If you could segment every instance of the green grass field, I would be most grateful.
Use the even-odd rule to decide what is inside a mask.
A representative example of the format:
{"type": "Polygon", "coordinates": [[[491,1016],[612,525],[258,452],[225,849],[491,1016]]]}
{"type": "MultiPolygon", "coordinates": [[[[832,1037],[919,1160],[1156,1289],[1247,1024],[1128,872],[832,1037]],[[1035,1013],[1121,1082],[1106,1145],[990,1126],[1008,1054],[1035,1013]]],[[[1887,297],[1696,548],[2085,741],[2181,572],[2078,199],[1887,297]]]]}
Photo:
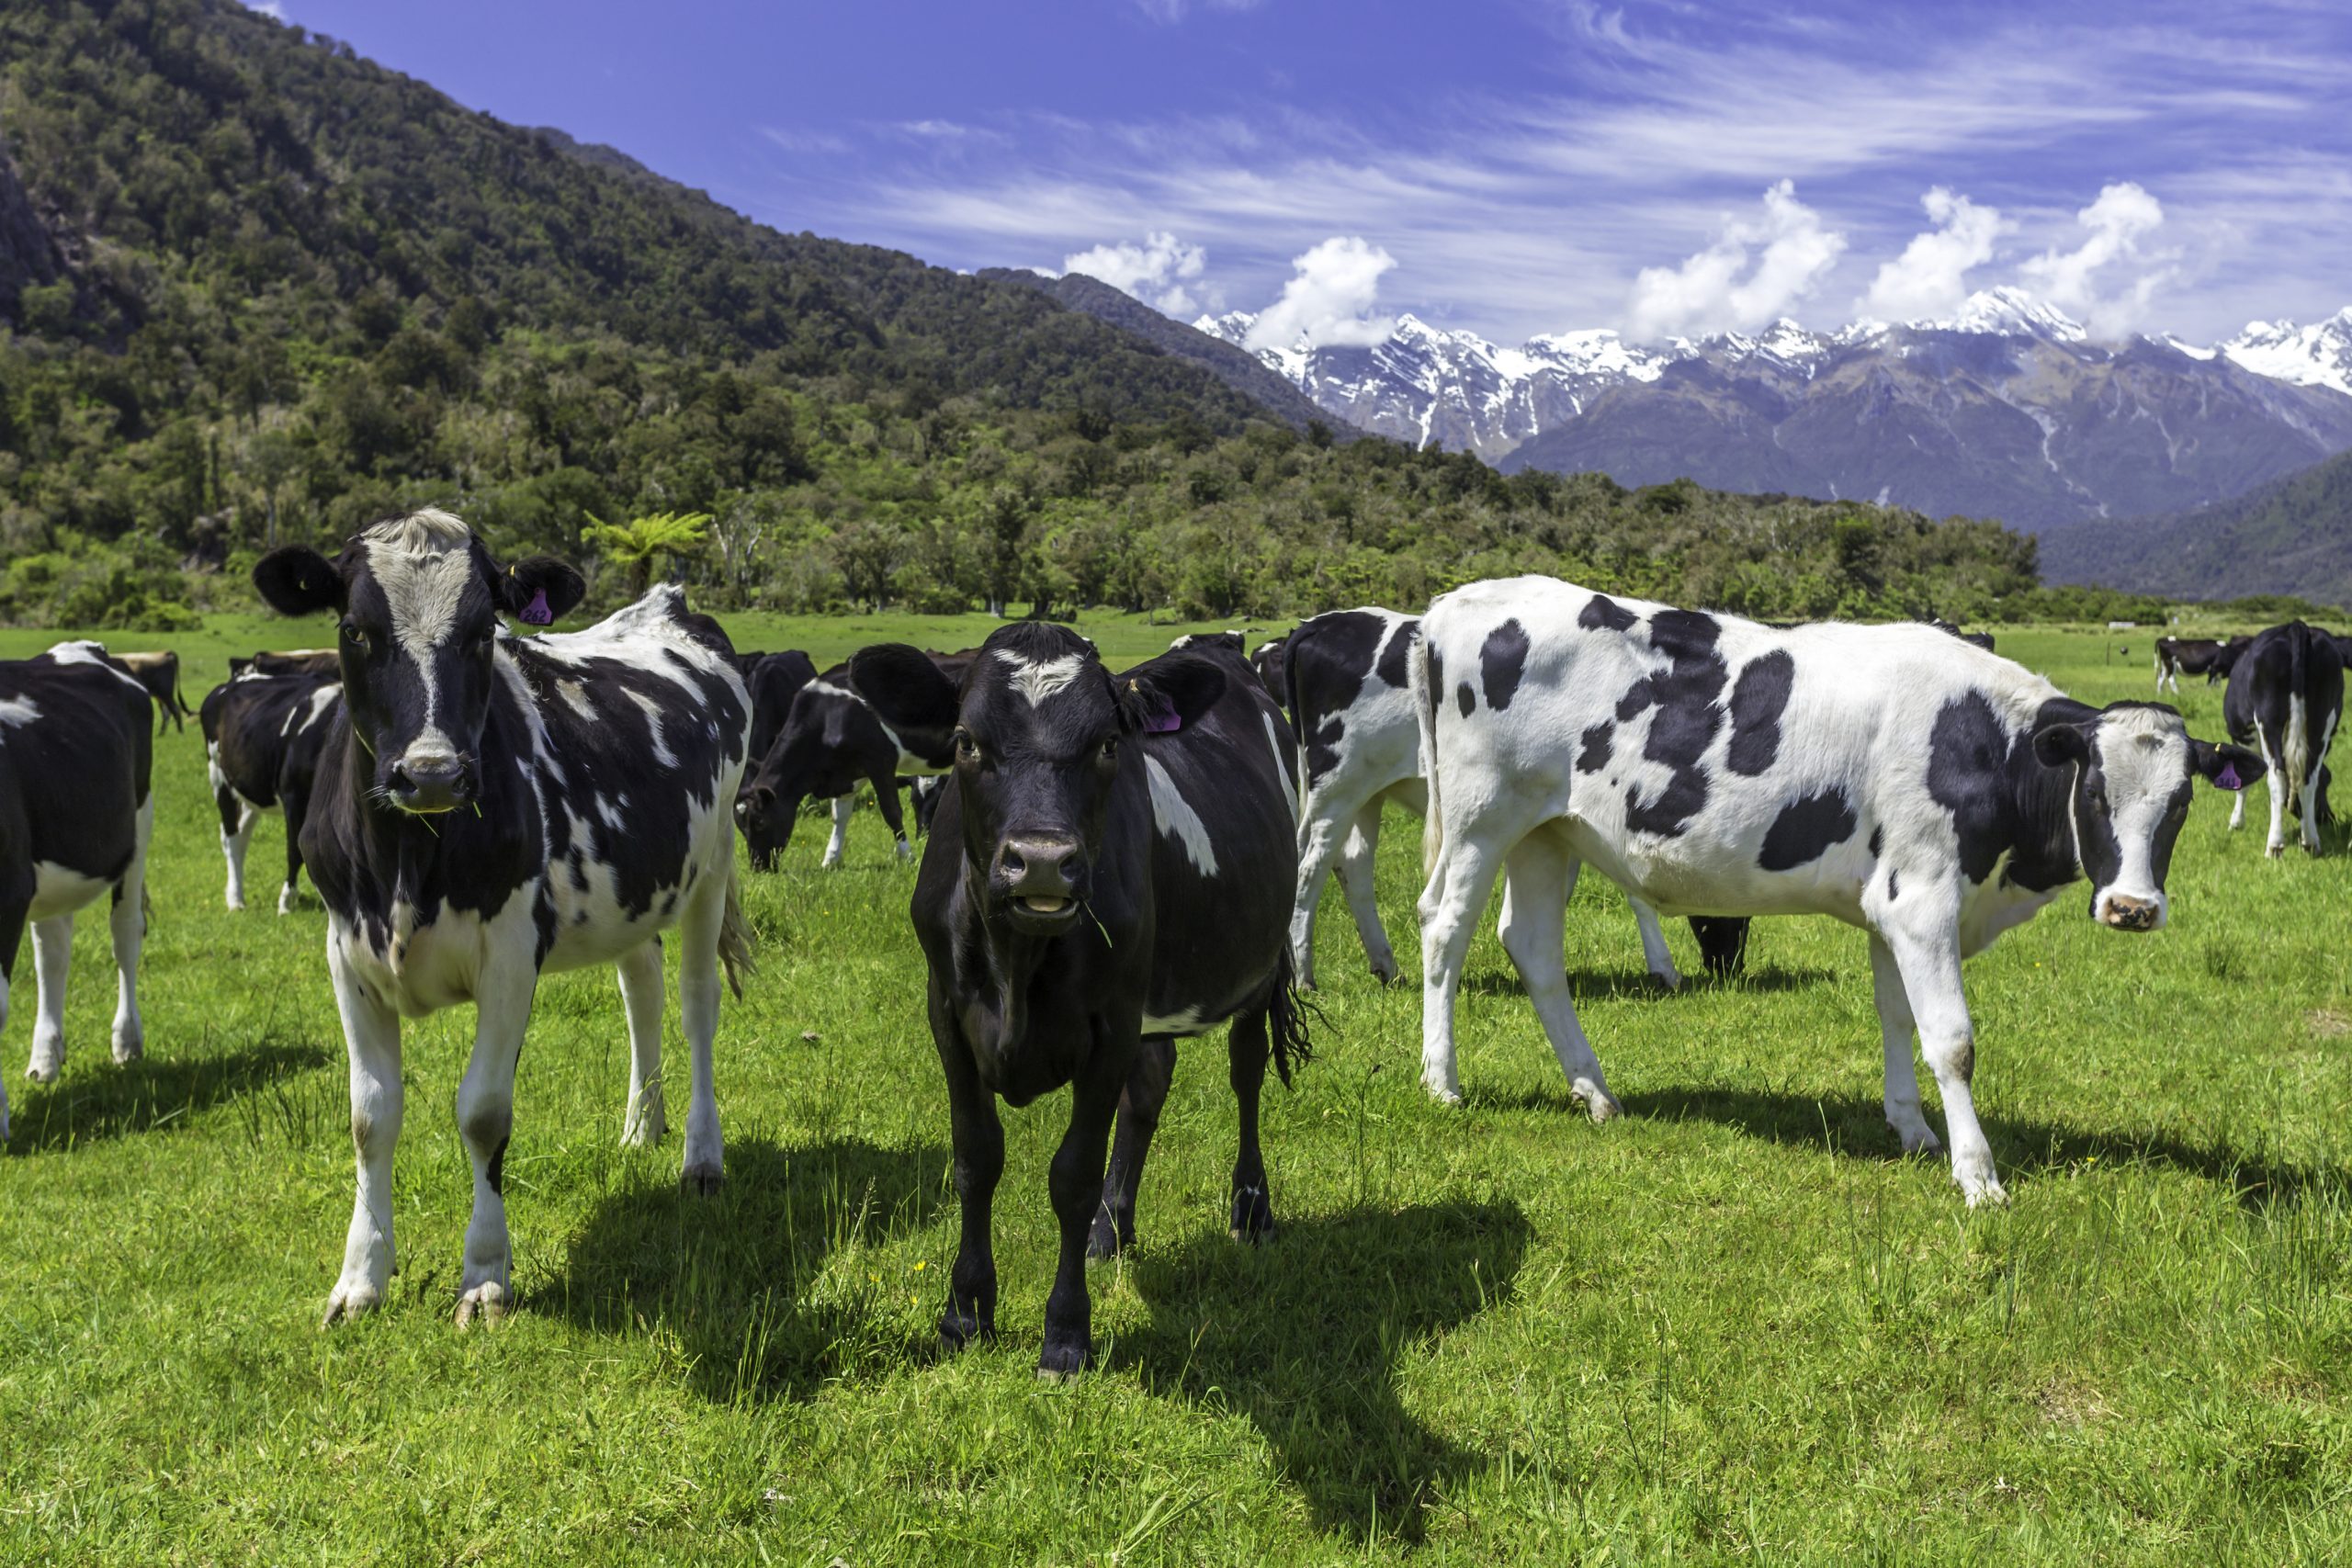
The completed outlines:
{"type": "MultiPolygon", "coordinates": [[[[1442,1109],[1417,1087],[1419,987],[1376,987],[1335,896],[1324,919],[1318,1057],[1266,1107],[1279,1239],[1250,1252],[1224,1234],[1233,1122],[1219,1040],[1187,1046],[1142,1197],[1139,1252],[1095,1275],[1098,1372],[1061,1387],[1033,1377],[1055,1243],[1044,1168],[1067,1111],[1060,1096],[1007,1116],[1009,1166],[998,1204],[1001,1341],[944,1360],[932,1334],[956,1237],[944,1106],[905,907],[912,883],[870,809],[858,814],[846,870],[819,873],[823,833],[806,824],[779,874],[745,879],[764,965],[718,1038],[729,1181],[715,1200],[677,1193],[678,1150],[617,1147],[628,1060],[616,982],[601,970],[548,980],[523,1057],[506,1176],[522,1311],[488,1332],[451,1325],[470,1178],[450,1111],[471,1032],[469,1010],[408,1026],[408,1122],[395,1177],[403,1270],[374,1318],[321,1332],[352,1200],[345,1068],[315,899],[275,916],[282,829],[266,820],[252,846],[253,911],[229,915],[198,735],[160,741],[142,1063],[112,1066],[105,920],[80,922],[63,1080],[41,1089],[18,1078],[33,1014],[28,959],[5,1042],[15,1127],[0,1167],[0,1562],[2342,1562],[2352,1560],[2352,858],[2263,860],[2263,796],[2233,838],[2224,796],[2201,792],[2172,870],[2172,929],[2146,938],[2094,930],[2075,892],[1970,965],[1981,1107],[2013,1206],[1969,1213],[1939,1160],[1898,1158],[1880,1114],[1879,1055],[1863,937],[1826,919],[1759,921],[1746,980],[1651,996],[1622,897],[1588,877],[1570,911],[1568,960],[1585,1021],[1630,1115],[1597,1129],[1576,1108],[1491,929],[1473,951],[1462,1020],[1465,1107],[1442,1109]]],[[[2003,648],[2089,701],[2149,694],[2147,633],[2003,632],[2003,648]]],[[[986,621],[744,619],[729,626],[744,647],[806,646],[822,661],[880,637],[963,647],[986,621]]],[[[324,641],[324,626],[224,619],[180,647],[196,699],[238,649],[324,641]]],[[[1382,906],[1411,976],[1418,834],[1396,821],[1383,847],[1382,906]]],[[[1114,656],[1157,650],[1177,628],[1113,619],[1085,626],[1114,656]]],[[[2183,695],[2194,731],[2219,738],[2219,689],[2183,695]]],[[[6,632],[0,655],[35,652],[53,635],[6,632]]]]}

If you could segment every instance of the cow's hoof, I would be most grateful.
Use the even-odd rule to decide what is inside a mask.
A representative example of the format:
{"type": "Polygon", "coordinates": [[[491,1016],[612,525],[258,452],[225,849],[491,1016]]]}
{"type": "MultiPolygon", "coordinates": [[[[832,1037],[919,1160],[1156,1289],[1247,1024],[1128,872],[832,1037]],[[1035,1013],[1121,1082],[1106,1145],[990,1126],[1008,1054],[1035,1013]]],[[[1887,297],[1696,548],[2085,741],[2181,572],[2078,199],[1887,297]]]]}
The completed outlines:
{"type": "Polygon", "coordinates": [[[1442,1080],[1424,1077],[1423,1087],[1431,1098],[1442,1104],[1450,1105],[1459,1105],[1463,1103],[1463,1098],[1457,1087],[1442,1080]]]}
{"type": "Polygon", "coordinates": [[[1256,1244],[1272,1238],[1277,1231],[1268,1192],[1262,1187],[1244,1186],[1234,1190],[1228,1235],[1234,1240],[1256,1244]]]}
{"type": "Polygon", "coordinates": [[[1087,1255],[1090,1261],[1102,1261],[1113,1258],[1136,1246],[1136,1235],[1131,1224],[1124,1227],[1117,1225],[1107,1213],[1098,1213],[1090,1229],[1087,1255]]]}
{"type": "Polygon", "coordinates": [[[1897,1137],[1902,1150],[1905,1155],[1939,1153],[1942,1146],[1940,1141],[1929,1128],[1923,1124],[1907,1129],[1890,1121],[1888,1125],[1897,1137]]]}
{"type": "Polygon", "coordinates": [[[2283,857],[2284,848],[2283,844],[2274,843],[2266,846],[2266,854],[2267,858],[2278,859],[2283,857]]]}
{"type": "Polygon", "coordinates": [[[1385,965],[1376,964],[1372,965],[1371,972],[1375,981],[1383,987],[1392,986],[1398,980],[1400,971],[1393,962],[1385,965]]]}
{"type": "Polygon", "coordinates": [[[53,1083],[59,1078],[62,1069],[62,1053],[52,1050],[46,1053],[37,1051],[28,1062],[25,1076],[30,1081],[40,1084],[53,1083]]]}
{"type": "Polygon", "coordinates": [[[505,1287],[495,1281],[486,1281],[466,1292],[458,1304],[455,1318],[456,1326],[460,1329],[469,1327],[478,1320],[486,1325],[493,1325],[503,1318],[509,1309],[511,1299],[505,1287]]]}
{"type": "Polygon", "coordinates": [[[683,1171],[680,1179],[682,1190],[702,1196],[715,1195],[724,1183],[723,1168],[715,1161],[686,1166],[683,1171]]]}
{"type": "Polygon", "coordinates": [[[1972,1209],[1985,1206],[2007,1207],[2010,1201],[2008,1194],[1997,1180],[1988,1180],[1973,1187],[1963,1183],[1963,1190],[1967,1204],[1972,1209]]]}
{"type": "Polygon", "coordinates": [[[1590,1118],[1596,1124],[1603,1123],[1623,1114],[1622,1105],[1603,1089],[1587,1080],[1573,1086],[1573,1093],[1584,1101],[1590,1118]]]}
{"type": "Polygon", "coordinates": [[[1091,1359],[1091,1346],[1086,1340],[1057,1341],[1049,1337],[1043,1351],[1037,1370],[1037,1376],[1041,1381],[1057,1382],[1065,1382],[1079,1376],[1088,1370],[1091,1359]]]}
{"type": "Polygon", "coordinates": [[[939,1319],[938,1331],[943,1348],[950,1353],[959,1351],[975,1341],[993,1341],[996,1332],[992,1317],[951,1306],[939,1319]]]}
{"type": "Polygon", "coordinates": [[[243,913],[247,907],[242,898],[232,898],[225,901],[227,909],[232,912],[243,913]]]}
{"type": "Polygon", "coordinates": [[[143,1032],[133,1032],[116,1035],[112,1042],[112,1056],[117,1065],[127,1065],[143,1058],[143,1032]]]}
{"type": "Polygon", "coordinates": [[[1682,983],[1679,974],[1662,974],[1652,970],[1645,977],[1649,989],[1656,993],[1670,995],[1679,992],[1682,983]]]}
{"type": "Polygon", "coordinates": [[[620,1139],[622,1147],[650,1148],[658,1145],[666,1132],[666,1125],[657,1119],[641,1119],[626,1126],[620,1139]]]}
{"type": "Polygon", "coordinates": [[[340,1281],[332,1295],[321,1320],[321,1327],[324,1329],[343,1321],[352,1321],[376,1309],[380,1302],[380,1292],[372,1282],[363,1281],[340,1281]]]}

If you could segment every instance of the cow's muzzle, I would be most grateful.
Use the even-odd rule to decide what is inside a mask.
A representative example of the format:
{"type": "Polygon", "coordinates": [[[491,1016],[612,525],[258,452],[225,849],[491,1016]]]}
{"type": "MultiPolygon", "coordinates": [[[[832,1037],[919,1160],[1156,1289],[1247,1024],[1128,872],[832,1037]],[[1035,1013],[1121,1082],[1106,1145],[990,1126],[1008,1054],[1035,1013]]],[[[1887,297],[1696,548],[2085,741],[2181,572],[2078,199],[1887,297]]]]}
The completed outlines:
{"type": "Polygon", "coordinates": [[[476,787],[472,765],[469,761],[450,753],[412,753],[401,758],[390,770],[387,786],[393,801],[401,809],[413,814],[427,815],[450,811],[472,802],[476,787]]]}
{"type": "Polygon", "coordinates": [[[2112,929],[2130,931],[2147,931],[2158,929],[2163,922],[2165,910],[2162,901],[2111,893],[2100,901],[2099,917],[2102,923],[2112,929]]]}
{"type": "Polygon", "coordinates": [[[1026,834],[1009,837],[999,846],[990,879],[1017,919],[1026,925],[1059,925],[1074,918],[1081,897],[1082,849],[1076,839],[1061,834],[1026,834]]]}

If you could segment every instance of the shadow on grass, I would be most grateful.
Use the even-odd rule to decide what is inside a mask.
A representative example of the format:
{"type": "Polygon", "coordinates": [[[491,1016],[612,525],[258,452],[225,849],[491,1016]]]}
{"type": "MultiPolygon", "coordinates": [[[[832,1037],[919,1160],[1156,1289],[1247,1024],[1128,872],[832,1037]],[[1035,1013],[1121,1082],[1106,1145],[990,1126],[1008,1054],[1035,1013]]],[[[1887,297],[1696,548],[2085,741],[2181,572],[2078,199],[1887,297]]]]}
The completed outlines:
{"type": "MultiPolygon", "coordinates": [[[[2229,1187],[2241,1205],[2249,1210],[2299,1202],[2310,1193],[2342,1190],[2352,1182],[2352,1173],[2335,1167],[2285,1164],[2222,1144],[2196,1144],[2165,1133],[2124,1130],[2100,1131],[1996,1114],[1984,1122],[1998,1171],[2007,1183],[2069,1170],[2095,1159],[2110,1165],[2141,1162],[2164,1165],[2229,1187]]],[[[1711,1121],[1778,1144],[1820,1148],[1838,1155],[1873,1159],[1902,1157],[1879,1100],[1849,1095],[1816,1096],[1690,1085],[1620,1096],[1628,1112],[1658,1119],[1711,1121]]],[[[1943,1121],[1931,1105],[1928,1120],[1941,1137],[1943,1121]]]]}
{"type": "MultiPolygon", "coordinates": [[[[1723,980],[1713,979],[1702,971],[1685,973],[1680,992],[1668,992],[1640,967],[1570,970],[1566,976],[1572,997],[1579,1001],[1595,998],[1655,998],[1719,990],[1761,994],[1807,990],[1839,978],[1838,971],[1818,967],[1787,967],[1770,965],[1723,980]]],[[[1465,992],[1483,995],[1523,996],[1524,990],[1514,969],[1485,968],[1464,975],[1461,988],[1465,992]]]]}
{"type": "MultiPolygon", "coordinates": [[[[225,1053],[187,1057],[149,1056],[118,1066],[103,1052],[68,1059],[60,1080],[44,1088],[18,1079],[10,1088],[10,1134],[6,1147],[12,1156],[71,1148],[74,1145],[151,1132],[340,1059],[342,1054],[322,1043],[294,1044],[266,1042],[225,1053]]],[[[6,1070],[17,1070],[14,1057],[6,1070]]]]}
{"type": "Polygon", "coordinates": [[[1517,1204],[1450,1201],[1388,1212],[1371,1210],[1285,1222],[1273,1242],[1253,1250],[1212,1232],[1165,1255],[1147,1248],[1134,1265],[1136,1290],[1151,1309],[1150,1327],[1102,1347],[1112,1367],[1132,1368],[1146,1389],[1246,1416],[1266,1438],[1282,1477],[1306,1495],[1319,1528],[1366,1539],[1384,1534],[1419,1540],[1433,1495],[1487,1462],[1429,1431],[1406,1410],[1396,1390],[1397,1362],[1423,1341],[1449,1333],[1510,1295],[1532,1231],[1517,1204]]]}
{"type": "Polygon", "coordinates": [[[883,1333],[868,1294],[857,1286],[812,1302],[805,1299],[829,1257],[847,1247],[876,1244],[928,1225],[954,1197],[947,1179],[948,1152],[934,1145],[896,1149],[853,1138],[790,1148],[741,1134],[727,1143],[727,1183],[714,1198],[682,1193],[673,1178],[614,1190],[601,1200],[571,1241],[566,1271],[550,1289],[553,1308],[579,1325],[616,1335],[662,1330],[676,1337],[689,1386],[719,1402],[806,1397],[831,1377],[909,1359],[917,1349],[883,1333]]]}

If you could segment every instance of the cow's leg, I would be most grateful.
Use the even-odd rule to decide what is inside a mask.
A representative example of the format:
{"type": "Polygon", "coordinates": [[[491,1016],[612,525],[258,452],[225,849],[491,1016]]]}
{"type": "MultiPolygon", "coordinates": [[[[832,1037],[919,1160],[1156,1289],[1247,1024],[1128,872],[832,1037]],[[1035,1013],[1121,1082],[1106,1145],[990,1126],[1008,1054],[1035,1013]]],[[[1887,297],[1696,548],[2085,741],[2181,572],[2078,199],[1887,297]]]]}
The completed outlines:
{"type": "Polygon", "coordinates": [[[1237,1102],[1238,1131],[1237,1159],[1232,1176],[1229,1234],[1233,1239],[1257,1243],[1272,1237],[1276,1228],[1271,1202],[1270,1186],[1260,1142],[1260,1107],[1270,1048],[1268,1010],[1250,1010],[1237,1017],[1228,1032],[1229,1079],[1237,1102]]]}
{"type": "MultiPolygon", "coordinates": [[[[1673,961],[1656,910],[1645,901],[1628,893],[1628,901],[1634,917],[1648,975],[1669,991],[1678,990],[1682,978],[1673,961]]],[[[1573,887],[1574,874],[1571,871],[1568,884],[1573,887]]]]}
{"type": "Polygon", "coordinates": [[[2258,730],[2267,772],[2267,795],[2269,806],[2269,827],[2265,854],[2275,858],[2284,854],[2284,813],[2294,782],[2281,768],[2278,750],[2274,750],[2267,730],[2258,730]]]}
{"type": "MultiPolygon", "coordinates": [[[[1998,1182],[1989,1145],[1974,1111],[1972,1084],[1974,1061],[1973,1032],[1962,982],[1961,957],[1955,929],[1948,922],[1930,931],[1899,928],[1882,931],[1917,1026],[1922,1051],[1938,1082],[1945,1111],[1953,1177],[1972,1207],[1984,1201],[2007,1201],[2007,1194],[1998,1182]]],[[[1922,898],[1922,905],[1939,902],[1949,910],[1956,902],[1956,893],[1943,899],[1922,898]]]]}
{"type": "Polygon", "coordinates": [[[1875,1001],[1882,1027],[1884,1064],[1883,1108],[1886,1122],[1896,1134],[1905,1152],[1936,1152],[1941,1147],[1922,1112],[1913,1052],[1914,1016],[1893,951],[1874,934],[1870,939],[1875,1001]]]}
{"type": "Polygon", "coordinates": [[[2309,854],[2318,855],[2322,848],[2319,829],[2325,800],[2327,775],[2325,762],[2335,726],[2335,715],[2330,714],[2322,717],[2319,734],[2310,760],[2309,774],[2300,792],[2301,843],[2309,854]]]}
{"type": "Polygon", "coordinates": [[[900,863],[911,860],[911,851],[907,835],[897,779],[893,773],[887,771],[875,774],[873,781],[878,810],[894,839],[896,856],[900,863]]]}
{"type": "Polygon", "coordinates": [[[1299,829],[1300,856],[1295,891],[1291,934],[1295,976],[1301,988],[1314,987],[1314,932],[1324,887],[1335,868],[1339,870],[1375,975],[1385,981],[1395,975],[1395,963],[1374,909],[1369,926],[1356,908],[1354,891],[1347,886],[1347,861],[1362,816],[1378,817],[1379,802],[1364,802],[1354,790],[1328,787],[1340,781],[1327,778],[1322,788],[1311,788],[1299,829]]]}
{"type": "Polygon", "coordinates": [[[220,841],[227,864],[226,906],[233,911],[245,908],[243,875],[245,858],[259,812],[223,784],[216,788],[216,802],[221,820],[220,841]]]}
{"type": "Polygon", "coordinates": [[[975,1338],[994,1337],[997,1281],[990,1234],[992,1201],[1004,1163],[1003,1135],[993,1092],[980,1081],[956,1020],[933,988],[930,1005],[935,1043],[946,1081],[950,1111],[955,1184],[959,1197],[960,1228],[958,1247],[951,1270],[949,1300],[938,1324],[942,1343],[955,1350],[975,1338]]]}
{"type": "Polygon", "coordinates": [[[379,1303],[396,1268],[391,1190],[392,1161],[403,1118],[400,1024],[397,1013],[376,999],[348,970],[342,955],[342,944],[331,931],[328,942],[330,970],[349,1055],[351,1127],[356,1163],[356,1190],[342,1272],[325,1311],[322,1326],[370,1311],[379,1303]]]}
{"type": "Polygon", "coordinates": [[[464,1241],[464,1267],[455,1322],[463,1328],[477,1319],[496,1322],[513,1303],[511,1240],[503,1194],[503,1165],[511,1134],[514,1073],[532,1007],[537,976],[535,968],[518,954],[508,953],[485,964],[476,995],[477,1026],[473,1051],[457,1095],[458,1125],[474,1171],[473,1207],[464,1241]]]}
{"type": "Polygon", "coordinates": [[[299,789],[280,789],[280,800],[284,814],[286,833],[286,875],[277,906],[278,915],[284,916],[294,913],[298,903],[298,888],[302,862],[300,844],[301,828],[307,815],[308,795],[299,789]]]}
{"type": "Polygon", "coordinates": [[[1144,1040],[1134,1067],[1121,1094],[1108,1171],[1102,1189],[1102,1199],[1090,1230],[1089,1257],[1104,1259],[1136,1245],[1135,1212],[1143,1168],[1169,1092],[1176,1058],[1174,1042],[1164,1039],[1144,1040]]]}
{"type": "MultiPolygon", "coordinates": [[[[14,878],[0,872],[0,1033],[5,1033],[9,1010],[9,994],[33,888],[28,866],[14,878]]],[[[0,1076],[0,1154],[4,1154],[8,1130],[8,1110],[5,1077],[0,1076]]]]}
{"type": "Polygon", "coordinates": [[[26,1076],[35,1082],[53,1082],[60,1075],[64,1051],[63,1025],[74,916],[70,913],[31,922],[37,992],[36,1019],[26,1076]]]}
{"type": "Polygon", "coordinates": [[[850,819],[854,807],[854,795],[846,794],[834,799],[831,806],[832,822],[831,838],[820,863],[820,869],[837,869],[842,865],[845,851],[850,819]]]}
{"type": "MultiPolygon", "coordinates": [[[[1578,1020],[1566,980],[1564,952],[1566,906],[1580,864],[1550,833],[1540,829],[1515,845],[1508,858],[1508,888],[1501,935],[1575,1096],[1584,1100],[1594,1122],[1606,1122],[1622,1109],[1609,1091],[1602,1070],[1578,1020]]],[[[1655,914],[1637,903],[1636,908],[1655,927],[1655,914]]]]}
{"type": "Polygon", "coordinates": [[[1454,1033],[1454,1011],[1466,951],[1499,870],[1499,857],[1483,842],[1450,836],[1444,842],[1418,905],[1422,928],[1423,1005],[1422,1082],[1428,1092],[1443,1101],[1457,1102],[1461,1100],[1454,1033]]]}
{"type": "Polygon", "coordinates": [[[714,1044],[720,1003],[719,947],[733,877],[731,860],[707,869],[687,898],[680,921],[681,995],[682,1027],[690,1054],[691,1083],[680,1181],[686,1190],[705,1194],[716,1193],[723,1181],[723,1142],[714,1081],[714,1044]]]}
{"type": "Polygon", "coordinates": [[[153,800],[152,795],[139,808],[136,818],[134,852],[130,865],[114,889],[109,919],[111,944],[118,972],[118,1006],[111,1028],[112,1055],[118,1064],[137,1060],[143,1055],[143,1027],[137,995],[138,968],[146,928],[145,863],[152,836],[153,800]]]}
{"type": "Polygon", "coordinates": [[[1376,902],[1375,861],[1381,825],[1382,806],[1376,799],[1359,812],[1347,835],[1340,854],[1337,874],[1374,976],[1383,985],[1392,984],[1399,975],[1397,964],[1382,925],[1376,902]]]}
{"type": "Polygon", "coordinates": [[[616,964],[626,1012],[631,1055],[631,1075],[621,1141],[624,1146],[650,1146],[658,1143],[667,1129],[662,1081],[662,1063],[664,998],[661,939],[656,935],[619,956],[616,964]]]}
{"type": "Polygon", "coordinates": [[[2235,831],[2242,828],[2245,811],[2246,797],[2252,792],[2248,789],[2241,789],[2232,793],[2232,812],[2228,825],[2229,830],[2235,831]]]}
{"type": "Polygon", "coordinates": [[[1059,1230],[1059,1252],[1055,1281],[1046,1302],[1044,1343],[1037,1372],[1046,1378],[1063,1378],[1084,1371],[1091,1362],[1091,1296],[1085,1271],[1088,1240],[1104,1181],[1107,1146],[1117,1105],[1133,1065],[1135,1049],[1114,1049],[1098,1041],[1072,1085],[1071,1119],[1049,1167],[1048,1187],[1059,1230]]]}

